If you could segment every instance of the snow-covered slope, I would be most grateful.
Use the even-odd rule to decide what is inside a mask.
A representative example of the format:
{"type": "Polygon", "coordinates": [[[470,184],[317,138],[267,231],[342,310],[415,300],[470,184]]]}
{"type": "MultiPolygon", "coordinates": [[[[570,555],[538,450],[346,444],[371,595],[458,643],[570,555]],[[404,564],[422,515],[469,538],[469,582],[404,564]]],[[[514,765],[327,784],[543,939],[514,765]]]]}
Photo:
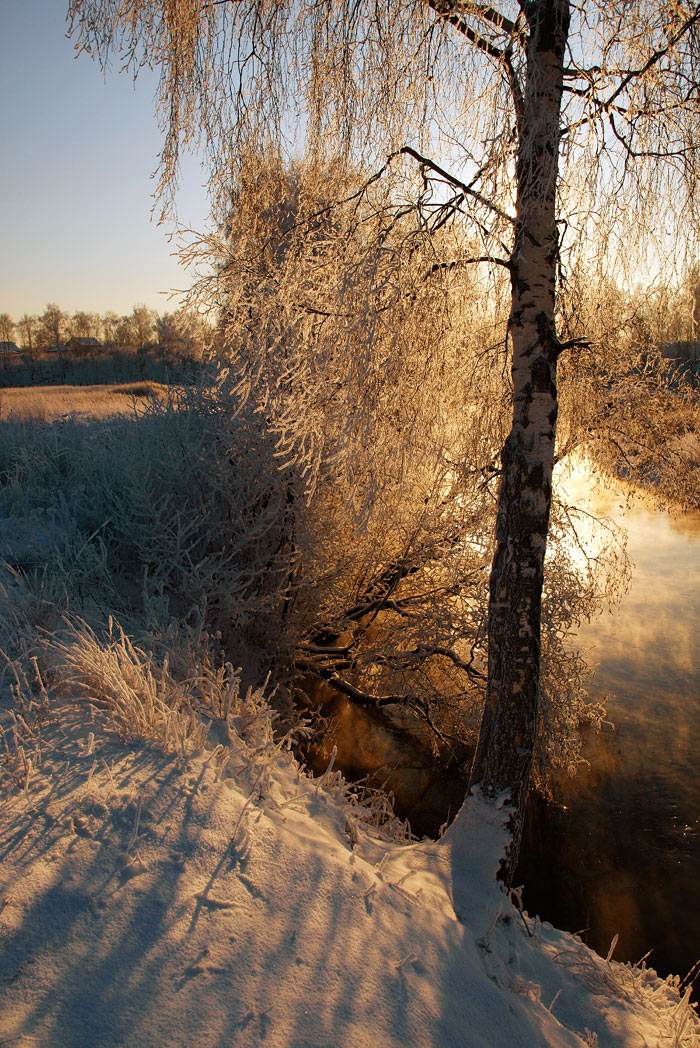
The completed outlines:
{"type": "Polygon", "coordinates": [[[0,820],[0,1045],[47,1048],[216,1048],[265,1045],[271,1048],[481,1048],[699,1045],[697,1018],[670,981],[594,956],[579,940],[519,913],[495,882],[495,871],[504,841],[501,811],[476,804],[442,841],[401,846],[363,824],[330,775],[324,786],[301,773],[288,752],[271,744],[255,753],[240,742],[222,778],[208,752],[178,758],[138,742],[122,744],[90,707],[67,704],[42,732],[42,758],[25,791],[6,789],[0,820]]]}

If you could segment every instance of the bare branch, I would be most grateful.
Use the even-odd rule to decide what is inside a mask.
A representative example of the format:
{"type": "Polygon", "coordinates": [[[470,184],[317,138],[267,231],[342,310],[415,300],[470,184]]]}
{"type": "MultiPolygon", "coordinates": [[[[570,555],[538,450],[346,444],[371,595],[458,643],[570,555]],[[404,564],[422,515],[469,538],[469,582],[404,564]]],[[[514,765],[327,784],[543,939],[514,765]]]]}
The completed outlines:
{"type": "Polygon", "coordinates": [[[416,701],[416,697],[408,695],[398,695],[376,696],[357,688],[344,679],[336,675],[334,670],[313,664],[306,664],[302,662],[296,662],[297,667],[302,670],[318,677],[337,691],[350,699],[354,704],[379,708],[391,705],[406,705],[416,701]]]}
{"type": "Polygon", "coordinates": [[[518,27],[517,24],[509,19],[499,11],[488,5],[475,2],[471,0],[458,0],[454,6],[458,8],[465,14],[472,14],[491,23],[499,30],[507,34],[512,38],[521,35],[521,31],[518,27]]]}
{"type": "Polygon", "coordinates": [[[465,662],[453,649],[437,646],[422,644],[416,648],[416,653],[427,657],[438,655],[446,658],[453,662],[454,665],[463,670],[471,677],[483,680],[487,678],[473,666],[473,653],[469,662],[465,662]]]}
{"type": "Polygon", "coordinates": [[[668,39],[666,46],[657,49],[651,53],[647,60],[641,67],[629,71],[623,78],[618,86],[609,98],[600,102],[601,106],[605,111],[609,111],[616,98],[620,95],[631,82],[645,74],[664,57],[669,54],[680,41],[700,19],[700,5],[696,5],[695,13],[686,20],[678,31],[668,39]]]}
{"type": "Polygon", "coordinates": [[[509,223],[514,224],[515,220],[499,207],[469,186],[449,173],[443,168],[411,147],[406,146],[399,149],[398,154],[409,155],[420,164],[436,173],[445,181],[454,186],[509,223]]]}
{"type": "Polygon", "coordinates": [[[496,264],[510,271],[511,267],[510,261],[493,255],[482,255],[480,256],[468,257],[448,262],[435,263],[425,274],[425,279],[437,272],[442,271],[448,271],[464,265],[478,264],[481,263],[496,264]]]}
{"type": "Polygon", "coordinates": [[[469,2],[455,3],[451,0],[426,0],[429,6],[443,19],[454,27],[479,49],[500,63],[505,71],[512,94],[517,126],[521,124],[524,104],[522,90],[512,59],[512,47],[515,42],[524,45],[524,34],[517,24],[508,19],[499,12],[487,5],[469,2]],[[490,23],[510,37],[507,45],[502,49],[497,47],[471,27],[462,15],[473,15],[490,23]]]}
{"type": "Polygon", "coordinates": [[[504,61],[504,52],[474,30],[460,13],[460,7],[450,0],[425,0],[428,4],[442,19],[450,24],[455,28],[480,50],[496,60],[500,63],[504,61]]]}

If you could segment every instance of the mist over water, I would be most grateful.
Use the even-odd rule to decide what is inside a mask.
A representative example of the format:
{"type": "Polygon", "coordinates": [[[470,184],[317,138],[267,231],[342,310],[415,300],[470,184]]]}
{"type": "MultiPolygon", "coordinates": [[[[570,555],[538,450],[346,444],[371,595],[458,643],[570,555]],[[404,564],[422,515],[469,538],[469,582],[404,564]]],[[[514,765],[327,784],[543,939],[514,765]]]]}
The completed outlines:
{"type": "Polygon", "coordinates": [[[700,954],[700,513],[669,514],[638,497],[628,502],[624,485],[596,489],[589,475],[572,478],[576,487],[588,486],[591,512],[610,515],[628,530],[628,553],[634,565],[630,587],[617,609],[582,625],[576,641],[594,674],[588,692],[593,699],[607,695],[608,724],[599,736],[587,736],[584,753],[591,765],[574,779],[559,782],[553,806],[534,797],[529,807],[518,881],[524,883],[526,908],[571,931],[585,931],[582,938],[605,955],[614,935],[620,934],[614,958],[637,961],[651,950],[647,963],[661,972],[686,975],[700,954]]]}

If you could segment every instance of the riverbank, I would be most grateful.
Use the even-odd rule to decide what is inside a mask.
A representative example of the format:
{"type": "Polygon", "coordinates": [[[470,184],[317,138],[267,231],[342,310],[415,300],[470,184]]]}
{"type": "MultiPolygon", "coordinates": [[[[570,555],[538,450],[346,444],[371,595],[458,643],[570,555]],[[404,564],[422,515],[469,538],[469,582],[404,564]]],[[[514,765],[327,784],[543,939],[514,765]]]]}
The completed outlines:
{"type": "MultiPolygon", "coordinates": [[[[19,1048],[110,1048],[269,1045],[290,1048],[400,1048],[579,1046],[699,1045],[700,1022],[673,980],[661,981],[651,971],[604,960],[573,937],[518,911],[496,883],[495,872],[504,839],[499,811],[472,811],[464,837],[449,833],[443,842],[397,843],[402,827],[389,823],[383,832],[351,799],[335,772],[311,781],[272,734],[268,709],[258,692],[230,719],[225,760],[219,723],[212,722],[207,743],[168,753],[145,738],[121,742],[94,703],[63,701],[44,710],[39,748],[25,744],[25,784],[5,779],[0,831],[2,923],[0,958],[0,1042],[19,1048]]],[[[5,692],[5,727],[11,708],[5,692]]]]}

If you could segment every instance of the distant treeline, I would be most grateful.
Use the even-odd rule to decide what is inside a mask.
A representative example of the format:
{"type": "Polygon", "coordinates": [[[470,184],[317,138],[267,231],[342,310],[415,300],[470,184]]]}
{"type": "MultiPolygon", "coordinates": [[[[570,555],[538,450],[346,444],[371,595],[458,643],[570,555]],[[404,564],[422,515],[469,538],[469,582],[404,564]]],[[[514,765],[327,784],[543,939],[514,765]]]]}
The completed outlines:
{"type": "Polygon", "coordinates": [[[19,387],[33,385],[83,385],[114,384],[142,380],[168,384],[187,385],[197,381],[203,366],[202,355],[170,354],[158,346],[137,351],[126,348],[113,348],[102,351],[99,355],[81,356],[54,353],[16,354],[0,362],[0,388],[19,387]]]}
{"type": "Polygon", "coordinates": [[[110,310],[102,314],[79,311],[72,314],[62,310],[56,303],[49,303],[40,315],[23,314],[16,322],[8,313],[0,313],[0,344],[14,344],[29,355],[64,345],[72,339],[90,339],[99,342],[101,346],[134,346],[140,349],[155,345],[167,347],[170,352],[184,351],[192,354],[195,346],[205,344],[213,332],[206,319],[195,312],[184,308],[162,315],[142,304],[135,305],[129,314],[121,316],[110,310]]]}
{"type": "Polygon", "coordinates": [[[139,380],[182,383],[192,381],[199,372],[214,333],[206,319],[184,308],[161,315],[143,305],[135,305],[131,313],[120,317],[110,310],[103,314],[80,312],[69,314],[51,302],[40,316],[24,314],[16,323],[8,313],[0,313],[0,387],[46,384],[97,384],[139,380]]]}

